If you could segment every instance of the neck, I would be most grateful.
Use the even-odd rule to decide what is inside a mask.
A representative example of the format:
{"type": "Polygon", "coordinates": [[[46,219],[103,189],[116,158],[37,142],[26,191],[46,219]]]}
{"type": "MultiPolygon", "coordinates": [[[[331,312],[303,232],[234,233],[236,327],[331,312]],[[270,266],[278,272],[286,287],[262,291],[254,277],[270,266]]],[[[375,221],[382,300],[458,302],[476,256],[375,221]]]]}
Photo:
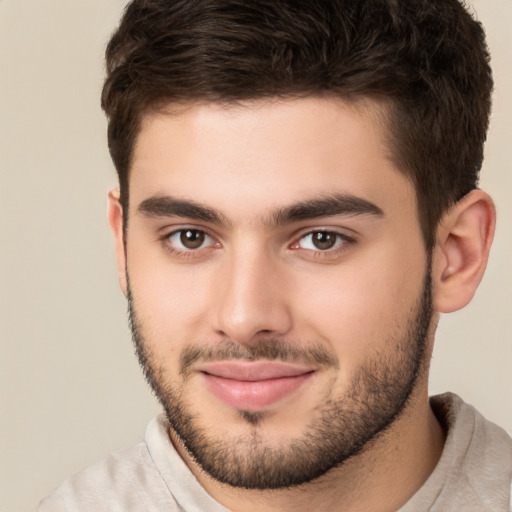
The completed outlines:
{"type": "Polygon", "coordinates": [[[408,501],[424,483],[435,467],[440,457],[444,442],[444,434],[430,407],[426,388],[416,390],[402,414],[387,430],[376,438],[359,454],[312,482],[295,488],[257,491],[234,488],[213,480],[196,465],[181,445],[175,442],[176,447],[200,483],[217,501],[233,512],[277,512],[321,510],[352,512],[368,511],[385,512],[395,511],[408,501]]]}

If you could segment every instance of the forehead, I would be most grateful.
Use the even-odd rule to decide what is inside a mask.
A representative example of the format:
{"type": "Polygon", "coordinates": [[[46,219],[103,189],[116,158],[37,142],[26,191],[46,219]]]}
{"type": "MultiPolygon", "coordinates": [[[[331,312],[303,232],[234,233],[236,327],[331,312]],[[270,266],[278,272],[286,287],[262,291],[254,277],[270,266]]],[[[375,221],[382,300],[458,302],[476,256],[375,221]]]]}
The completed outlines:
{"type": "Polygon", "coordinates": [[[395,167],[390,158],[386,143],[386,108],[372,99],[348,103],[339,99],[314,97],[290,100],[262,100],[227,105],[208,103],[181,106],[145,117],[135,146],[130,177],[130,203],[133,207],[149,197],[160,195],[172,195],[231,210],[233,214],[281,206],[312,195],[338,193],[355,195],[373,201],[391,202],[399,198],[414,202],[413,186],[395,167]]]}

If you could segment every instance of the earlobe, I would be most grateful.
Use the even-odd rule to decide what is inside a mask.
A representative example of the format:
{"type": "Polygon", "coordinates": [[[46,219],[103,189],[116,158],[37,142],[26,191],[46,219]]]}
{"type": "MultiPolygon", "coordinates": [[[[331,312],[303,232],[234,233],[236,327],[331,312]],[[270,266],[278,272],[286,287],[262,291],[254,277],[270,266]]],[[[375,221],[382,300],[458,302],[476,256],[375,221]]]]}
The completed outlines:
{"type": "Polygon", "coordinates": [[[123,210],[120,200],[120,194],[118,189],[113,189],[109,191],[108,198],[108,221],[114,237],[119,283],[124,294],[127,295],[126,266],[126,255],[124,235],[123,210]]]}
{"type": "Polygon", "coordinates": [[[494,233],[496,216],[493,201],[487,194],[479,190],[473,190],[451,208],[442,220],[437,232],[437,242],[435,250],[433,263],[434,309],[439,312],[446,313],[462,309],[470,302],[484,274],[494,233]]]}

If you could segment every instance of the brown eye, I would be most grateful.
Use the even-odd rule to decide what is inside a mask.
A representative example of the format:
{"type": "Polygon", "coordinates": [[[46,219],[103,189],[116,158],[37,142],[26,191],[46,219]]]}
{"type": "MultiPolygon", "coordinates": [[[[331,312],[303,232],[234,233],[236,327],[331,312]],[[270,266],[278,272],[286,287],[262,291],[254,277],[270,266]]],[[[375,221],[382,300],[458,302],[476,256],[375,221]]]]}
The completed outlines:
{"type": "Polygon", "coordinates": [[[332,248],[336,244],[337,238],[337,234],[329,232],[316,232],[312,234],[312,242],[315,247],[320,250],[327,250],[332,248]]]}
{"type": "Polygon", "coordinates": [[[307,234],[300,239],[297,246],[302,249],[314,251],[327,251],[338,247],[350,241],[350,239],[340,233],[333,231],[314,231],[307,234]]]}
{"type": "Polygon", "coordinates": [[[205,233],[201,231],[189,229],[190,230],[182,230],[180,233],[180,241],[183,246],[188,249],[197,249],[202,246],[205,241],[206,237],[205,233]]]}
{"type": "Polygon", "coordinates": [[[178,252],[188,252],[215,246],[215,240],[203,231],[198,229],[186,228],[174,231],[166,237],[166,245],[171,249],[178,252]]]}

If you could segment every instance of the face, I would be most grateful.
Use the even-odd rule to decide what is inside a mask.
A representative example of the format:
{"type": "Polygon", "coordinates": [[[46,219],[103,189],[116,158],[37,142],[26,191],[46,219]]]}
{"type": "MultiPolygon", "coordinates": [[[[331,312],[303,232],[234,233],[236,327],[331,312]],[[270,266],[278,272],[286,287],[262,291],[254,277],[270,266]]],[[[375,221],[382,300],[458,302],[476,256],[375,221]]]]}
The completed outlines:
{"type": "Polygon", "coordinates": [[[136,145],[131,173],[126,249],[121,259],[122,284],[129,298],[133,333],[141,363],[170,420],[172,436],[187,456],[218,481],[247,488],[278,488],[306,483],[362,451],[403,413],[413,390],[423,382],[431,311],[429,266],[419,226],[413,185],[389,162],[378,105],[368,102],[348,105],[340,100],[312,98],[297,100],[254,102],[240,106],[196,105],[177,113],[153,115],[144,120],[136,145]]]}

